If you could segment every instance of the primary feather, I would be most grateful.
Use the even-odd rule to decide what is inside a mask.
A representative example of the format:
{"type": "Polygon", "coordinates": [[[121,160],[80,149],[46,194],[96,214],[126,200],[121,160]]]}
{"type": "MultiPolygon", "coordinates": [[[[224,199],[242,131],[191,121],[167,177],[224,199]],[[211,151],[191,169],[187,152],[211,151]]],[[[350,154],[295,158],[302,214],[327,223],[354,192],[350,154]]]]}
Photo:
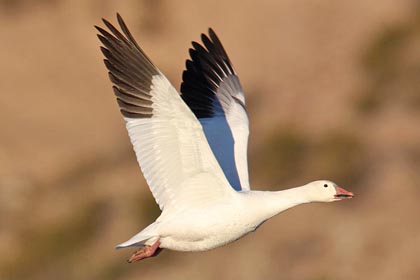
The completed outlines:
{"type": "Polygon", "coordinates": [[[119,14],[118,21],[125,35],[122,34],[106,20],[103,21],[111,33],[97,26],[100,33],[99,38],[104,45],[101,49],[105,57],[105,64],[109,71],[110,78],[114,85],[114,92],[117,98],[118,104],[126,122],[126,126],[140,166],[153,195],[161,209],[179,207],[188,193],[188,201],[194,200],[194,196],[200,197],[204,195],[208,197],[228,194],[230,186],[214,156],[207,142],[201,126],[197,119],[165,76],[152,64],[131,35],[119,14]],[[218,183],[210,188],[199,184],[192,187],[188,184],[196,177],[211,176],[218,183]]]}
{"type": "Polygon", "coordinates": [[[193,48],[189,51],[191,59],[186,61],[186,69],[183,73],[183,81],[181,85],[182,98],[194,113],[202,125],[208,142],[225,175],[235,190],[250,190],[249,184],[247,160],[247,150],[249,130],[249,124],[245,104],[245,97],[237,75],[229,58],[219,39],[213,30],[209,28],[209,37],[203,33],[201,37],[204,47],[193,41],[193,48]]]}

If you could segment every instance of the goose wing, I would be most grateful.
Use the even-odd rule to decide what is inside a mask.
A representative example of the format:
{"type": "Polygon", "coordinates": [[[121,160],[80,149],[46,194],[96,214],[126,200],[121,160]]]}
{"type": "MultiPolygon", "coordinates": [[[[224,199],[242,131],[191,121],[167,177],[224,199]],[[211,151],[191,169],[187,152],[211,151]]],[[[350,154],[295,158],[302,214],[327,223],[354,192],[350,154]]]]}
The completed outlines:
{"type": "Polygon", "coordinates": [[[98,36],[103,45],[101,49],[105,57],[105,65],[109,71],[109,75],[120,110],[126,122],[126,127],[139,164],[154,197],[161,209],[187,207],[192,207],[191,204],[211,203],[212,199],[225,197],[234,192],[214,156],[209,146],[200,123],[165,76],[157,69],[141,49],[129,31],[121,16],[116,14],[122,33],[106,20],[104,22],[109,31],[96,27],[99,32],[98,36]]]}
{"type": "Polygon", "coordinates": [[[210,146],[225,175],[235,190],[250,190],[248,174],[247,152],[249,129],[249,124],[244,95],[239,79],[220,41],[213,30],[209,28],[209,36],[202,34],[201,38],[204,46],[192,41],[193,48],[189,50],[191,59],[186,61],[186,69],[183,74],[183,81],[181,87],[182,98],[194,113],[201,123],[210,146]]]}

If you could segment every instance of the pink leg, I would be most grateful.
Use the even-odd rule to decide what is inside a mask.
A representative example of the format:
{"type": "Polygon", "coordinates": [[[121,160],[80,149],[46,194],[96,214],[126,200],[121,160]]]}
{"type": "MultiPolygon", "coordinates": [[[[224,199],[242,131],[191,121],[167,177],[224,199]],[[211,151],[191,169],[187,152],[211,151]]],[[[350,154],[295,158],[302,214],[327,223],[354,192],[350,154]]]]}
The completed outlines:
{"type": "Polygon", "coordinates": [[[133,253],[131,257],[127,260],[130,264],[131,263],[141,260],[145,258],[151,257],[158,254],[160,251],[156,249],[158,249],[160,244],[160,240],[158,239],[152,246],[146,245],[143,247],[142,247],[133,253]]]}

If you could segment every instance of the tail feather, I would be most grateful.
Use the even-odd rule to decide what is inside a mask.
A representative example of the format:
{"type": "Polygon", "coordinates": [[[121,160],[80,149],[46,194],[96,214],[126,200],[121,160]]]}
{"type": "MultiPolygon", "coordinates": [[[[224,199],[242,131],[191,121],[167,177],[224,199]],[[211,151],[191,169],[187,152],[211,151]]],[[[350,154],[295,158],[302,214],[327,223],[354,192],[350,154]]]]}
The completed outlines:
{"type": "Polygon", "coordinates": [[[159,237],[156,233],[155,231],[156,223],[153,223],[137,234],[132,237],[128,240],[116,246],[115,249],[119,249],[129,247],[139,247],[144,246],[145,243],[151,239],[153,239],[153,241],[159,237]]]}
{"type": "Polygon", "coordinates": [[[119,249],[129,247],[139,247],[143,246],[145,241],[151,237],[142,237],[134,238],[137,236],[134,236],[134,237],[116,246],[115,249],[119,249]]]}

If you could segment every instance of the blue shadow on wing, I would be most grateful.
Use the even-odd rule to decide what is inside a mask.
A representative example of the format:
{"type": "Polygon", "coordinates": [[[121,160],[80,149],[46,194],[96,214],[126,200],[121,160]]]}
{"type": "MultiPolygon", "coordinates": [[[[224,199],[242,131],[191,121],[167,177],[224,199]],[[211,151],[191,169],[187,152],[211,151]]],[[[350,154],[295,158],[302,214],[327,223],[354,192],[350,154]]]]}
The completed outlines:
{"type": "Polygon", "coordinates": [[[208,118],[200,118],[199,120],[202,126],[208,142],[217,160],[229,182],[233,188],[237,191],[242,191],[235,161],[234,150],[234,142],[233,135],[230,128],[225,116],[219,116],[221,115],[208,118]]]}

